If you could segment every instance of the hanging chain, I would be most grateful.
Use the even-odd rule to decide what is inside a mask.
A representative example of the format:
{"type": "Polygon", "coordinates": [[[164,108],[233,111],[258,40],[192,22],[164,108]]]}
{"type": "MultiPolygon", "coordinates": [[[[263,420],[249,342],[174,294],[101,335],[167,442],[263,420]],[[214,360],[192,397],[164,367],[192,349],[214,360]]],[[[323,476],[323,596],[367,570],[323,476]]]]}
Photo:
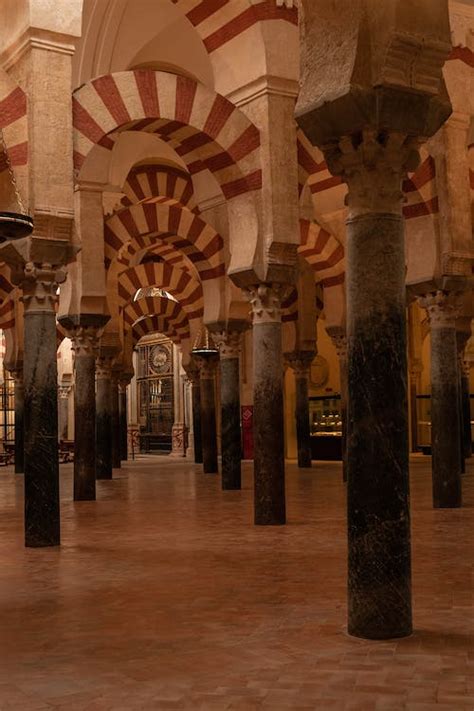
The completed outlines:
{"type": "Polygon", "coordinates": [[[5,157],[6,164],[12,186],[14,191],[15,197],[19,206],[20,213],[26,214],[21,196],[18,187],[15,175],[13,170],[8,152],[4,138],[3,129],[0,129],[0,149],[3,153],[5,157]]]}

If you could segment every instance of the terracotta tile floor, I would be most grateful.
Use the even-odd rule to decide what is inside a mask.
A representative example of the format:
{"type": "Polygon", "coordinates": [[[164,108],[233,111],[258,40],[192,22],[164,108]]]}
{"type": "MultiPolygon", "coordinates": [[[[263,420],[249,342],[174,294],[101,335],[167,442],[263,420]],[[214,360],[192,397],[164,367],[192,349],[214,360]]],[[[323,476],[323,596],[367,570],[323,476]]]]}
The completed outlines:
{"type": "Polygon", "coordinates": [[[198,467],[162,458],[141,459],[124,467],[113,482],[99,482],[97,503],[71,503],[71,464],[62,467],[62,548],[31,550],[23,549],[21,477],[0,469],[0,710],[126,711],[135,709],[223,711],[343,709],[421,711],[474,709],[474,463],[465,479],[465,509],[439,512],[431,510],[429,459],[417,458],[412,464],[415,635],[409,639],[386,642],[368,642],[346,637],[344,496],[339,464],[316,464],[309,473],[288,465],[289,525],[283,528],[254,528],[252,521],[251,466],[246,464],[243,492],[221,493],[218,478],[201,474],[198,467]]]}

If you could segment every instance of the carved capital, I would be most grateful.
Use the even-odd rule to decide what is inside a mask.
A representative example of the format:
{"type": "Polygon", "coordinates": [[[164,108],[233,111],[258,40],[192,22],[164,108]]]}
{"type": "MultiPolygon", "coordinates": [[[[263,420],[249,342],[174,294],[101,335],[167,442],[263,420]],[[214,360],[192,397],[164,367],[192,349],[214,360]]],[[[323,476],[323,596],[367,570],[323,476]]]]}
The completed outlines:
{"type": "Polygon", "coordinates": [[[221,359],[235,359],[239,358],[241,347],[241,331],[232,331],[222,330],[212,334],[213,339],[219,351],[221,359]]]}
{"type": "Polygon", "coordinates": [[[114,357],[107,355],[99,355],[96,359],[96,375],[97,379],[101,379],[112,380],[113,373],[113,369],[114,357]]]}
{"type": "Polygon", "coordinates": [[[402,190],[402,182],[409,171],[413,171],[418,167],[420,160],[417,140],[397,132],[378,133],[373,130],[366,130],[360,134],[353,136],[345,136],[336,143],[323,147],[329,170],[335,175],[341,176],[348,186],[347,204],[349,208],[349,217],[355,217],[362,214],[375,213],[387,213],[401,215],[404,198],[402,190]]]}
{"type": "Polygon", "coordinates": [[[248,287],[242,291],[251,304],[253,317],[253,324],[277,322],[281,322],[281,305],[289,288],[286,284],[273,283],[269,284],[263,283],[248,287]]]}
{"type": "Polygon", "coordinates": [[[205,357],[195,356],[195,362],[199,369],[200,379],[205,380],[214,379],[219,359],[218,354],[214,355],[210,355],[205,357]]]}
{"type": "Polygon", "coordinates": [[[308,379],[310,368],[315,356],[315,351],[294,351],[294,352],[285,354],[285,360],[294,373],[296,379],[308,379]]]}
{"type": "Polygon", "coordinates": [[[58,389],[59,398],[64,400],[68,398],[72,388],[70,385],[64,386],[66,385],[60,385],[59,384],[58,389]]]}
{"type": "Polygon", "coordinates": [[[470,378],[470,372],[472,363],[468,360],[465,360],[464,357],[461,361],[461,369],[462,377],[467,379],[468,381],[470,378]]]}
{"type": "Polygon", "coordinates": [[[463,303],[463,296],[462,292],[454,291],[446,291],[438,290],[438,291],[427,294],[419,298],[419,305],[426,310],[429,320],[432,329],[451,328],[455,328],[456,324],[456,319],[460,316],[463,303]]]}
{"type": "Polygon", "coordinates": [[[59,284],[63,283],[66,278],[66,269],[47,263],[38,264],[31,262],[27,262],[22,269],[20,269],[13,274],[13,281],[22,288],[22,299],[24,306],[25,314],[43,312],[55,312],[55,307],[58,297],[57,293],[59,284]]]}
{"type": "Polygon", "coordinates": [[[346,333],[343,331],[333,334],[329,334],[336,351],[339,360],[345,360],[347,357],[347,346],[348,348],[346,333]]]}
{"type": "Polygon", "coordinates": [[[95,327],[85,326],[78,326],[77,328],[67,330],[67,334],[72,343],[72,349],[74,352],[76,357],[91,355],[96,356],[98,352],[99,339],[102,332],[102,330],[95,327]]]}

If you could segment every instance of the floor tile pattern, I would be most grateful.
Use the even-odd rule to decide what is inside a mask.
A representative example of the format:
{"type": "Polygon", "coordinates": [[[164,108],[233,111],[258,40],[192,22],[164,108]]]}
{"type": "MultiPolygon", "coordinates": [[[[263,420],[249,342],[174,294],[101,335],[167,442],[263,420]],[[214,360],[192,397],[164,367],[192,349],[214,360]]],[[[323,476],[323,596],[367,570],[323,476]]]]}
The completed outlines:
{"type": "Polygon", "coordinates": [[[474,462],[464,479],[465,507],[459,510],[432,511],[429,458],[417,457],[411,462],[415,634],[406,640],[371,642],[351,638],[345,634],[345,494],[339,463],[314,463],[311,471],[287,466],[289,524],[285,527],[257,528],[252,525],[252,465],[244,465],[244,491],[221,492],[218,477],[202,474],[199,467],[161,457],[144,457],[115,472],[113,481],[98,481],[98,501],[72,503],[72,465],[62,466],[62,546],[58,549],[24,549],[22,527],[22,479],[6,467],[0,473],[0,711],[129,711],[142,710],[265,711],[361,710],[457,711],[474,708],[474,462]]]}

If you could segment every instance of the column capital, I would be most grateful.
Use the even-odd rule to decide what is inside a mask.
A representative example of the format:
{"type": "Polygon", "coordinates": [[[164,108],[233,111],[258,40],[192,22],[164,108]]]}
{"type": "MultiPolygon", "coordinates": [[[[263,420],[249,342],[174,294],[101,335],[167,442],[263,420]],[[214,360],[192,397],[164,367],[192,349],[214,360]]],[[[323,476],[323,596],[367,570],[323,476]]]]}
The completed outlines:
{"type": "Polygon", "coordinates": [[[98,355],[96,358],[96,375],[97,379],[105,379],[110,380],[112,379],[113,371],[114,357],[109,355],[98,355]]]}
{"type": "Polygon", "coordinates": [[[67,336],[71,339],[72,347],[76,357],[91,355],[96,356],[98,352],[99,342],[102,330],[92,326],[77,326],[73,328],[67,329],[67,336]]]}
{"type": "Polygon", "coordinates": [[[400,132],[392,131],[380,133],[370,128],[355,136],[343,136],[338,142],[322,147],[330,172],[334,175],[340,176],[349,187],[346,202],[349,209],[349,219],[365,214],[374,213],[386,213],[401,216],[404,199],[401,183],[409,171],[414,171],[420,164],[419,141],[400,132]]]}
{"type": "Polygon", "coordinates": [[[13,275],[13,282],[22,288],[22,295],[21,299],[24,305],[25,314],[32,313],[46,312],[55,313],[55,305],[58,299],[58,286],[66,280],[66,269],[49,263],[43,263],[39,264],[31,262],[27,262],[23,267],[14,271],[13,275]]]}
{"type": "Polygon", "coordinates": [[[199,369],[200,379],[204,380],[209,379],[213,379],[215,375],[219,359],[218,354],[214,355],[210,355],[205,357],[199,356],[195,356],[195,361],[199,369]]]}
{"type": "Polygon", "coordinates": [[[419,297],[419,305],[426,310],[429,320],[432,329],[451,328],[455,328],[456,324],[456,319],[460,316],[463,303],[463,292],[438,290],[419,297]]]}
{"type": "Polygon", "coordinates": [[[238,359],[241,351],[241,331],[223,330],[212,333],[213,339],[219,351],[220,357],[222,360],[231,359],[238,359]]]}
{"type": "Polygon", "coordinates": [[[331,328],[326,329],[328,334],[330,337],[336,351],[337,355],[340,360],[344,360],[347,356],[347,349],[348,345],[347,341],[347,337],[345,329],[341,327],[331,329],[331,328]]]}
{"type": "Polygon", "coordinates": [[[58,393],[60,398],[63,399],[67,399],[72,389],[72,385],[59,385],[58,388],[58,393]]]}
{"type": "Polygon", "coordinates": [[[282,302],[290,289],[289,285],[280,283],[262,283],[250,286],[243,289],[244,294],[251,304],[254,325],[264,323],[281,322],[282,302]]]}
{"type": "Polygon", "coordinates": [[[315,351],[292,351],[294,352],[284,354],[284,359],[294,372],[295,378],[298,379],[303,379],[308,377],[310,368],[316,354],[315,351]]]}
{"type": "Polygon", "coordinates": [[[15,385],[23,385],[23,367],[15,367],[13,368],[7,368],[10,374],[14,381],[15,385]]]}
{"type": "Polygon", "coordinates": [[[469,379],[470,377],[470,372],[472,364],[472,362],[463,358],[461,362],[462,375],[464,378],[469,379]]]}

